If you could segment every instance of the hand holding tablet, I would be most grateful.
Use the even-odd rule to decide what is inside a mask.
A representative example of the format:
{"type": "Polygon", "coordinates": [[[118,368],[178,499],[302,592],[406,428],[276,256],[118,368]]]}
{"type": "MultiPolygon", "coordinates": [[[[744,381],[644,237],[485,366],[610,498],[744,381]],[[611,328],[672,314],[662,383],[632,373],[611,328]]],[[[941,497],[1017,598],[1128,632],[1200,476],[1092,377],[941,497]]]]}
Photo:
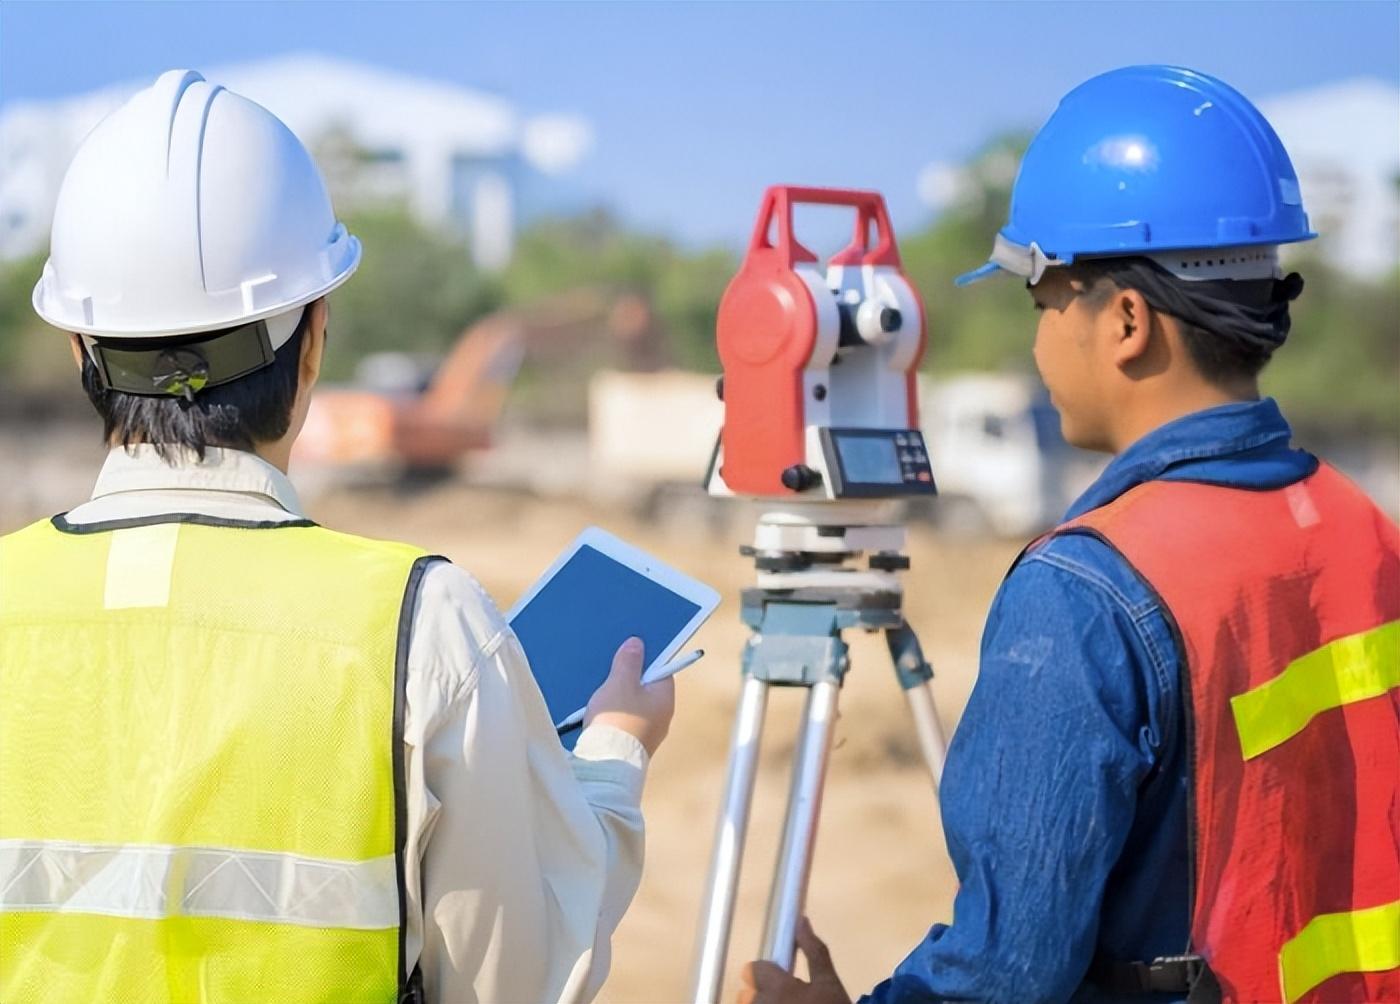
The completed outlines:
{"type": "MultiPolygon", "coordinates": [[[[714,590],[596,527],[581,533],[510,611],[508,618],[524,650],[556,726],[581,716],[593,693],[606,680],[619,647],[628,637],[640,637],[644,643],[644,684],[694,663],[683,659],[670,664],[686,640],[714,610],[720,598],[714,590]]],[[[578,734],[575,729],[561,738],[570,749],[578,734]]]]}
{"type": "MultiPolygon", "coordinates": [[[[642,685],[649,685],[671,677],[699,661],[705,655],[704,650],[694,650],[661,667],[651,669],[644,674],[641,680],[642,685]]],[[[586,713],[586,707],[570,715],[556,726],[558,732],[562,734],[582,726],[586,713]]]]}

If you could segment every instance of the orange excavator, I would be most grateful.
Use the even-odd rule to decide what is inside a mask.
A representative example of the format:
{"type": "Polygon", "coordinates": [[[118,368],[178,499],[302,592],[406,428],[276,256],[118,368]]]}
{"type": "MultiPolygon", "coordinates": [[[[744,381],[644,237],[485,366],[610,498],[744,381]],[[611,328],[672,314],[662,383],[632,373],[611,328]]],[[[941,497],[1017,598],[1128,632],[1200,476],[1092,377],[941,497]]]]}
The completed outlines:
{"type": "Polygon", "coordinates": [[[515,378],[527,356],[541,362],[572,357],[602,344],[612,346],[613,364],[635,371],[655,370],[665,362],[665,343],[648,302],[640,296],[585,287],[576,289],[524,306],[497,311],[467,328],[439,364],[403,353],[377,353],[362,360],[355,384],[316,391],[293,458],[297,463],[322,469],[394,470],[402,472],[447,470],[467,452],[489,448],[515,378]]]}

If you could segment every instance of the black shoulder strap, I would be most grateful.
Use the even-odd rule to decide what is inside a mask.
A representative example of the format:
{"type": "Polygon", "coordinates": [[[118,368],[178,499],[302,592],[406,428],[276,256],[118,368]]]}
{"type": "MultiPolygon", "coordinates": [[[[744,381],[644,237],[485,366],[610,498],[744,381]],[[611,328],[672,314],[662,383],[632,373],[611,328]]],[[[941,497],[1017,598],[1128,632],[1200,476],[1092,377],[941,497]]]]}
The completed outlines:
{"type": "Polygon", "coordinates": [[[407,981],[399,993],[398,1004],[426,1004],[421,965],[416,963],[407,981]]]}
{"type": "Polygon", "coordinates": [[[421,1004],[423,997],[421,968],[416,964],[410,975],[406,967],[407,889],[405,859],[407,836],[407,810],[406,767],[403,754],[407,664],[410,637],[423,577],[430,567],[447,559],[439,555],[425,555],[415,560],[409,571],[399,617],[394,670],[394,690],[392,720],[395,856],[399,914],[398,941],[398,997],[401,1004],[421,1004]]]}

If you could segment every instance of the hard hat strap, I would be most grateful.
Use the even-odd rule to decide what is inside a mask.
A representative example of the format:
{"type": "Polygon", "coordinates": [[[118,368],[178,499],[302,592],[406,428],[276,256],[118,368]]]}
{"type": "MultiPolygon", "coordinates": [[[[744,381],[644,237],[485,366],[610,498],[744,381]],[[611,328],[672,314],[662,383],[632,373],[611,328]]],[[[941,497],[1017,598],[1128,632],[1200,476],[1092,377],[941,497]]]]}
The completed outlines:
{"type": "Polygon", "coordinates": [[[1271,352],[1283,344],[1291,328],[1289,303],[1299,295],[1304,282],[1298,272],[1279,278],[1184,281],[1172,275],[1158,263],[1141,257],[1090,259],[1082,264],[1124,288],[1137,289],[1151,307],[1219,337],[1233,340],[1254,350],[1271,352]]]}
{"type": "Polygon", "coordinates": [[[271,365],[276,359],[266,322],[260,320],[196,339],[94,339],[87,344],[104,387],[133,395],[160,397],[173,396],[193,401],[195,394],[205,389],[229,383],[271,365]]]}

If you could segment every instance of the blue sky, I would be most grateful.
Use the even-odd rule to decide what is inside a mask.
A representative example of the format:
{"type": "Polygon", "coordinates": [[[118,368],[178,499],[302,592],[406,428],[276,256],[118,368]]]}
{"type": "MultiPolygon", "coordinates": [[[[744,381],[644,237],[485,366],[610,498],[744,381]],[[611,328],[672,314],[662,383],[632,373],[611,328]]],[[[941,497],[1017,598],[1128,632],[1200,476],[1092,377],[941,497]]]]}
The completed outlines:
{"type": "Polygon", "coordinates": [[[885,192],[897,225],[909,227],[927,218],[914,189],[919,169],[932,160],[961,160],[997,131],[1038,125],[1066,90],[1096,72],[1132,62],[1179,62],[1214,73],[1256,98],[1359,75],[1400,82],[1400,4],[1392,2],[1237,2],[773,3],[536,3],[507,5],[431,3],[41,3],[8,1],[0,5],[0,102],[74,94],[120,80],[150,78],[169,66],[201,67],[308,49],[494,91],[531,113],[559,111],[581,114],[595,126],[596,148],[570,179],[570,187],[612,207],[631,222],[696,243],[733,243],[745,236],[764,185],[779,181],[877,188],[885,192]]]}

